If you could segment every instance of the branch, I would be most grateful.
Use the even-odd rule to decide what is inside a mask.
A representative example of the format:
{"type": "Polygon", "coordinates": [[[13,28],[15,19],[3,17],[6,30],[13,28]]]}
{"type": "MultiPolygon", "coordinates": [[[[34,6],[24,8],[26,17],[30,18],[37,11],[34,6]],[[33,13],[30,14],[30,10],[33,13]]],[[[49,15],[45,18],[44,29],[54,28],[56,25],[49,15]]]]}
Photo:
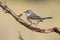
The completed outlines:
{"type": "MultiPolygon", "coordinates": [[[[0,3],[0,7],[4,10],[5,10],[6,13],[8,13],[13,16],[16,20],[17,21],[21,24],[25,26],[27,28],[33,31],[43,33],[48,33],[55,32],[59,34],[60,34],[59,28],[56,27],[48,29],[44,29],[38,28],[31,26],[30,25],[30,24],[26,22],[17,15],[16,14],[16,13],[5,5],[1,2],[0,3]]],[[[20,16],[21,16],[21,15],[20,14],[20,16]]]]}

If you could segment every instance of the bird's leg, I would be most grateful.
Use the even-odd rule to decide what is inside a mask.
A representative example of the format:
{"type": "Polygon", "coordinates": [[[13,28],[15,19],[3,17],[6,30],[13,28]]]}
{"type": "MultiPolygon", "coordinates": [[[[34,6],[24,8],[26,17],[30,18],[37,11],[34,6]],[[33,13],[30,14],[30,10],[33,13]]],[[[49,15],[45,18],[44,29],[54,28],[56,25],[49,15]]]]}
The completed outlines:
{"type": "Polygon", "coordinates": [[[34,26],[37,27],[37,23],[32,22],[32,24],[36,25],[34,26]]]}
{"type": "Polygon", "coordinates": [[[37,28],[37,23],[36,26],[37,28]]]}

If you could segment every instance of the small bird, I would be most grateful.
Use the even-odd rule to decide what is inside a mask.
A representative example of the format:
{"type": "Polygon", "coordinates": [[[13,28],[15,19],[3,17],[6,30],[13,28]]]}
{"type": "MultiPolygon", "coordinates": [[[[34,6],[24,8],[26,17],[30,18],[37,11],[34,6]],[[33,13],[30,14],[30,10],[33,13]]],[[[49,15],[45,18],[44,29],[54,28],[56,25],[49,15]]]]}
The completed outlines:
{"type": "Polygon", "coordinates": [[[24,12],[26,15],[27,20],[31,23],[30,25],[34,24],[34,26],[35,24],[37,28],[37,24],[40,22],[43,22],[43,20],[48,19],[52,19],[52,17],[48,17],[42,18],[34,13],[34,12],[30,10],[27,10],[24,12]],[[32,22],[32,20],[33,20],[33,21],[32,22]]]}

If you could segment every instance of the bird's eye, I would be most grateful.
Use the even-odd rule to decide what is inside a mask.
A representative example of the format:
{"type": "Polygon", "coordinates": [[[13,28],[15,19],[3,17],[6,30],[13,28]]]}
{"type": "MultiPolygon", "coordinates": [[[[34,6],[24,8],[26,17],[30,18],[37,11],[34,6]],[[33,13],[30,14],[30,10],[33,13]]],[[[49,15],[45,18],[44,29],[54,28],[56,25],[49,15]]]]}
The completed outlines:
{"type": "Polygon", "coordinates": [[[29,14],[29,13],[28,12],[28,14],[29,14]]]}

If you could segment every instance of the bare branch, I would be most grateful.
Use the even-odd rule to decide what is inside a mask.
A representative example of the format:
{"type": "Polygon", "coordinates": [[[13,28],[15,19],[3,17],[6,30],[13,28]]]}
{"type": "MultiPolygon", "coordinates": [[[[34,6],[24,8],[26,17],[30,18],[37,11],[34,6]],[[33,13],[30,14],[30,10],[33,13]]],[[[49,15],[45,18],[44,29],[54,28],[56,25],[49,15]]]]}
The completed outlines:
{"type": "MultiPolygon", "coordinates": [[[[5,5],[1,2],[0,3],[0,7],[8,13],[13,16],[16,20],[17,21],[21,24],[25,26],[27,28],[33,31],[39,32],[42,33],[48,33],[55,32],[59,34],[60,34],[60,32],[58,28],[56,27],[48,29],[42,29],[31,26],[30,25],[30,24],[26,22],[17,15],[16,16],[15,12],[12,12],[14,11],[10,9],[5,5]]],[[[20,16],[21,16],[21,15],[20,14],[20,16]]]]}

